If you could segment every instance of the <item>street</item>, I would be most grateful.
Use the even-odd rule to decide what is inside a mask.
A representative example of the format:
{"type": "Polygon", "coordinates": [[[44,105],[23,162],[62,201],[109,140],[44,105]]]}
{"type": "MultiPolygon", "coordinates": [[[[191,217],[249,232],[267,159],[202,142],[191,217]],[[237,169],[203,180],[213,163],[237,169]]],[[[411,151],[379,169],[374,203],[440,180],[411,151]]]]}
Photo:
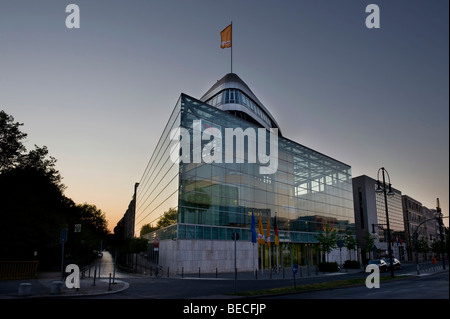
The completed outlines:
{"type": "MultiPolygon", "coordinates": [[[[90,299],[192,299],[196,298],[207,299],[241,298],[231,294],[238,292],[290,286],[294,285],[292,274],[287,274],[286,278],[262,279],[256,279],[244,274],[238,274],[238,280],[234,281],[234,277],[228,274],[222,274],[217,278],[213,277],[207,278],[173,276],[168,278],[164,276],[159,278],[122,273],[116,270],[116,277],[129,283],[129,288],[121,292],[105,296],[84,297],[90,299]]],[[[390,282],[381,281],[380,288],[369,289],[363,284],[357,287],[353,287],[306,292],[281,296],[268,296],[267,299],[385,299],[449,299],[449,279],[448,272],[423,272],[417,277],[416,264],[404,264],[402,269],[395,272],[395,276],[410,275],[414,277],[390,282]]],[[[361,271],[321,274],[317,276],[304,276],[295,278],[297,285],[341,279],[360,278],[366,278],[368,274],[361,271]]],[[[101,274],[104,279],[114,272],[113,259],[110,253],[104,251],[101,266],[101,274]]],[[[380,276],[389,276],[387,272],[380,276]]]]}
{"type": "Polygon", "coordinates": [[[304,293],[272,297],[267,297],[273,299],[449,299],[449,272],[443,272],[435,274],[427,274],[408,279],[395,281],[381,282],[380,288],[375,288],[369,289],[363,285],[362,286],[333,289],[316,291],[304,293]]]}

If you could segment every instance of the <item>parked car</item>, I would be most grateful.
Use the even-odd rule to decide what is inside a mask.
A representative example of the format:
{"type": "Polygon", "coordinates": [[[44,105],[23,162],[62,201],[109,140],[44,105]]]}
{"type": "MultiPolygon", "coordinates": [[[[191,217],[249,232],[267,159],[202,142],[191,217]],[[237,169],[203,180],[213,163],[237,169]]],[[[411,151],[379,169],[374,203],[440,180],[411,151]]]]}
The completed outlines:
{"type": "MultiPolygon", "coordinates": [[[[398,259],[394,258],[392,258],[393,262],[393,268],[394,270],[398,270],[401,269],[401,263],[398,259]]],[[[384,259],[387,265],[387,269],[391,270],[390,265],[390,259],[388,258],[386,258],[384,259]]]]}
{"type": "Polygon", "coordinates": [[[378,266],[380,270],[380,272],[384,272],[388,269],[386,261],[382,259],[372,259],[370,260],[369,260],[368,264],[374,264],[378,266]]]}

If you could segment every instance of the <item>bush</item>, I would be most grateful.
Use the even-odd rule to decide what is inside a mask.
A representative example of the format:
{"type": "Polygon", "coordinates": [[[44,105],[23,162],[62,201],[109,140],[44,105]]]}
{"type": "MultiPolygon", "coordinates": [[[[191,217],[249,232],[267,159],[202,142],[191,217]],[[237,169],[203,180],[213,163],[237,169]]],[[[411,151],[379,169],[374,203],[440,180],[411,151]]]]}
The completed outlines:
{"type": "Polygon", "coordinates": [[[323,263],[319,263],[319,271],[324,272],[336,272],[340,270],[338,265],[337,262],[321,262],[323,263]]]}
{"type": "Polygon", "coordinates": [[[343,267],[346,269],[360,269],[360,262],[356,260],[346,260],[343,267]]]}

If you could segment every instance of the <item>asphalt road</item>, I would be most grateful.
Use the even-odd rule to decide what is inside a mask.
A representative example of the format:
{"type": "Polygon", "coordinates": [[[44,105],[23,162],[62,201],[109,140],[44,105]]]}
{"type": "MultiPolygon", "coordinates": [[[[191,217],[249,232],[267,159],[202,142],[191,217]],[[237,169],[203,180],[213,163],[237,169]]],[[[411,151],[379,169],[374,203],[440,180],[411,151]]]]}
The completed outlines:
{"type": "MultiPolygon", "coordinates": [[[[258,279],[244,279],[243,275],[238,274],[239,279],[235,282],[231,277],[207,278],[153,277],[137,277],[133,275],[123,274],[116,272],[116,277],[129,282],[129,288],[122,292],[106,296],[85,297],[89,299],[209,299],[222,299],[239,298],[231,295],[234,292],[290,286],[294,285],[293,278],[264,280],[258,279]]],[[[449,283],[448,272],[439,274],[428,272],[416,277],[416,266],[413,264],[403,265],[403,269],[395,272],[396,276],[411,274],[415,277],[391,282],[382,281],[379,288],[368,289],[364,284],[360,286],[318,291],[304,292],[292,295],[266,297],[272,299],[387,299],[449,299],[449,283]]],[[[332,276],[304,276],[295,280],[297,285],[342,279],[359,278],[366,278],[369,273],[357,272],[336,274],[332,276]]],[[[102,263],[102,273],[106,277],[112,270],[112,261],[106,253],[102,263]]],[[[389,273],[385,273],[381,276],[389,276],[389,273]]]]}
{"type": "Polygon", "coordinates": [[[449,300],[449,271],[437,273],[429,273],[414,277],[401,280],[382,282],[380,284],[380,288],[368,288],[364,285],[344,288],[315,291],[297,294],[293,294],[281,296],[269,297],[272,299],[445,299],[449,300]]]}

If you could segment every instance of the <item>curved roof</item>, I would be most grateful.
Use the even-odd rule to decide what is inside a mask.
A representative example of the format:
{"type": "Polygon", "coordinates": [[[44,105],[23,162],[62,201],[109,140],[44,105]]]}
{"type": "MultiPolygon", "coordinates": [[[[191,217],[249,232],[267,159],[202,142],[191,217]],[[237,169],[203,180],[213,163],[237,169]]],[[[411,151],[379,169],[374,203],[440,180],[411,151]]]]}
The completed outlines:
{"type": "Polygon", "coordinates": [[[271,126],[259,116],[250,110],[251,109],[246,108],[239,104],[231,103],[222,104],[219,108],[225,111],[238,111],[243,112],[250,116],[254,119],[264,127],[269,128],[278,128],[281,136],[281,132],[278,124],[274,118],[266,108],[259,100],[251,90],[247,84],[235,73],[228,73],[214,84],[200,99],[202,102],[206,102],[219,93],[227,89],[237,89],[241,91],[250,98],[271,121],[271,126]]]}

